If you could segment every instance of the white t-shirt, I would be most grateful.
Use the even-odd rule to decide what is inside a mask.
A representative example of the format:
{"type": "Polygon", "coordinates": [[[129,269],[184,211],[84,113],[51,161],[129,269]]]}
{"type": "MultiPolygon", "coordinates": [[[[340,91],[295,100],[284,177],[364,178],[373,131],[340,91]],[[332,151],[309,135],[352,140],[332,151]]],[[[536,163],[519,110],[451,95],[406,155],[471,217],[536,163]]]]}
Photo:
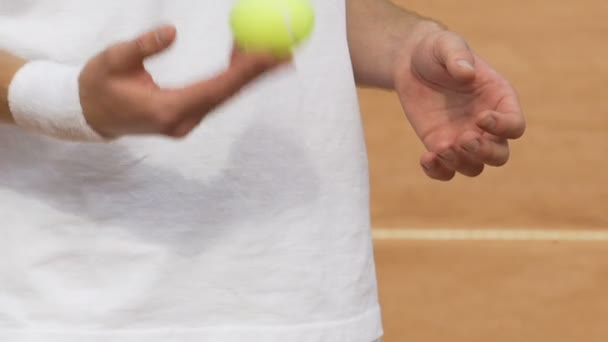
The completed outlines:
{"type": "MultiPolygon", "coordinates": [[[[131,137],[107,144],[85,144],[60,141],[26,132],[14,126],[0,126],[0,342],[369,342],[382,335],[370,227],[367,158],[346,37],[345,0],[314,0],[318,23],[312,38],[296,54],[295,67],[283,69],[261,79],[209,117],[186,139],[177,141],[158,137],[131,137]]],[[[47,59],[69,64],[81,64],[117,40],[130,39],[162,23],[176,24],[179,38],[171,50],[147,63],[148,69],[161,86],[174,86],[211,76],[227,65],[232,43],[228,22],[232,0],[8,0],[0,2],[0,48],[30,59],[47,59]]]]}

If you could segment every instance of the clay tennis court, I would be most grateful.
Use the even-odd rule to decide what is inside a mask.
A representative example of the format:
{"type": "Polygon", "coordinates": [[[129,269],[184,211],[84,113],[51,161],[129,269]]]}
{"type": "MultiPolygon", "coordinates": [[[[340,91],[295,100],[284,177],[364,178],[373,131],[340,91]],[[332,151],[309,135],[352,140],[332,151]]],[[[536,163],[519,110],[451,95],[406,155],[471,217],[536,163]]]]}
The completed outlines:
{"type": "Polygon", "coordinates": [[[361,102],[369,147],[372,182],[372,213],[376,237],[376,251],[387,342],[416,341],[553,341],[608,341],[608,175],[608,104],[605,99],[608,79],[608,3],[600,0],[558,1],[399,0],[403,5],[441,20],[452,29],[466,36],[475,49],[513,82],[518,89],[528,122],[526,137],[514,144],[512,162],[502,169],[490,169],[479,179],[458,178],[447,184],[427,180],[417,165],[422,147],[408,125],[394,94],[361,89],[361,102]]]}

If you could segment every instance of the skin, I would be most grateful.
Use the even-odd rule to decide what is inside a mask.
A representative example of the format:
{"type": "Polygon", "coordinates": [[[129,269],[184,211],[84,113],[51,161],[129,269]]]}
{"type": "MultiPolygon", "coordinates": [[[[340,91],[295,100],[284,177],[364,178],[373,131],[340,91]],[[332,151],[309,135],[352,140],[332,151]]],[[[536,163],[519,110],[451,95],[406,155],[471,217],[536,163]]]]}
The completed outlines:
{"type": "MultiPolygon", "coordinates": [[[[126,135],[147,134],[155,134],[178,138],[183,137],[193,130],[213,109],[232,98],[243,88],[262,75],[287,62],[288,59],[277,59],[271,55],[255,54],[245,54],[234,48],[230,65],[211,79],[202,80],[181,88],[165,89],[159,87],[144,67],[144,60],[167,50],[175,41],[177,32],[173,26],[164,26],[141,35],[132,40],[117,43],[109,47],[91,59],[82,70],[79,81],[80,101],[88,124],[101,135],[111,139],[126,135]]],[[[3,51],[0,55],[0,91],[0,119],[6,123],[14,123],[7,101],[9,81],[26,61],[3,51]]]]}
{"type": "MultiPolygon", "coordinates": [[[[394,90],[401,101],[405,114],[427,151],[421,158],[421,167],[430,178],[443,181],[451,180],[457,173],[472,177],[480,175],[486,166],[503,166],[510,158],[509,141],[520,138],[524,134],[526,123],[516,92],[507,80],[471,49],[464,38],[434,21],[401,8],[386,0],[346,0],[349,44],[355,78],[359,86],[394,90]]],[[[290,58],[279,60],[269,55],[245,54],[234,48],[230,65],[216,76],[178,89],[161,89],[144,68],[144,60],[168,49],[176,39],[175,27],[165,26],[143,34],[130,41],[120,42],[101,52],[87,63],[80,76],[80,97],[86,120],[93,129],[108,138],[137,134],[156,134],[179,138],[188,134],[216,107],[232,98],[243,88],[262,75],[289,61],[290,58]]],[[[0,52],[0,122],[14,123],[7,101],[8,86],[13,76],[26,61],[7,52],[0,52]]]]}
{"type": "Polygon", "coordinates": [[[479,176],[486,166],[504,166],[510,158],[509,140],[521,138],[527,125],[515,90],[509,82],[470,48],[464,38],[438,23],[398,7],[390,2],[382,0],[347,0],[348,37],[355,77],[360,86],[395,90],[408,119],[427,151],[421,158],[421,165],[426,174],[435,180],[449,181],[458,173],[471,177],[479,176]]]}
{"type": "Polygon", "coordinates": [[[25,60],[4,51],[0,51],[0,123],[5,123],[14,124],[14,120],[10,113],[8,101],[8,89],[11,81],[18,70],[25,64],[25,60]]]}

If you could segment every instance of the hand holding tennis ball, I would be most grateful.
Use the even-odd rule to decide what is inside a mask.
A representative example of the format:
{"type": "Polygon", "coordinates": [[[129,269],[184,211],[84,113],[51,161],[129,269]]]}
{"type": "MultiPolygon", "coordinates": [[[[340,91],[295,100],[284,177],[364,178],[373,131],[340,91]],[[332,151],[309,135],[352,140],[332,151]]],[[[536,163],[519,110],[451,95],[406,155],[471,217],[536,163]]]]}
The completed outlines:
{"type": "Polygon", "coordinates": [[[310,36],[314,27],[315,19],[313,8],[309,0],[237,0],[231,14],[230,23],[237,46],[245,52],[264,53],[270,53],[280,58],[285,58],[292,54],[293,50],[310,36]]]}

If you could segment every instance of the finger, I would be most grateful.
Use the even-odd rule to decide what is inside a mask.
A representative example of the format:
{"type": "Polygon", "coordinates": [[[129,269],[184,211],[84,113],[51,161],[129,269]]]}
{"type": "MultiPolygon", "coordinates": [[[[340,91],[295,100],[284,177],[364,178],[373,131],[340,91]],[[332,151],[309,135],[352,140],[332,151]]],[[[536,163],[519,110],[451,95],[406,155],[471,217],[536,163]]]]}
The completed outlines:
{"type": "Polygon", "coordinates": [[[258,59],[262,58],[267,59],[271,59],[274,66],[289,64],[292,60],[293,56],[291,55],[280,57],[268,54],[264,55],[257,54],[241,51],[236,45],[231,55],[230,64],[231,66],[238,63],[250,61],[253,59],[258,59]]]}
{"type": "Polygon", "coordinates": [[[468,177],[475,177],[482,173],[484,169],[484,164],[469,156],[467,152],[461,149],[457,146],[449,146],[439,150],[438,157],[439,162],[447,169],[454,170],[468,177]]]}
{"type": "Polygon", "coordinates": [[[190,112],[195,111],[201,111],[201,114],[216,107],[236,94],[244,87],[255,80],[263,74],[271,70],[283,62],[274,57],[267,55],[248,55],[246,56],[238,56],[228,69],[215,77],[195,84],[182,90],[180,100],[186,111],[190,112]]]}
{"type": "Polygon", "coordinates": [[[200,124],[204,117],[199,115],[194,115],[189,117],[188,117],[182,121],[175,127],[169,130],[166,134],[174,138],[183,138],[187,136],[191,132],[200,124]]]}
{"type": "Polygon", "coordinates": [[[477,161],[488,165],[497,167],[505,165],[508,161],[510,157],[510,153],[508,140],[485,135],[484,137],[474,132],[467,132],[460,137],[458,143],[461,148],[469,154],[471,158],[477,161]]]}
{"type": "Polygon", "coordinates": [[[455,33],[449,32],[444,32],[438,39],[434,52],[435,56],[446,68],[448,72],[455,80],[464,82],[471,81],[475,76],[475,58],[470,48],[464,39],[455,33]]]}
{"type": "Polygon", "coordinates": [[[133,40],[122,42],[111,47],[105,51],[105,60],[111,71],[127,71],[134,67],[141,65],[145,59],[164,51],[172,45],[176,37],[176,29],[172,26],[164,26],[146,33],[133,40]]]}
{"type": "Polygon", "coordinates": [[[476,177],[480,175],[484,171],[485,167],[484,163],[478,160],[472,156],[467,152],[459,149],[458,158],[458,165],[456,171],[461,174],[468,177],[476,177]]]}
{"type": "Polygon", "coordinates": [[[436,180],[443,181],[449,181],[455,177],[455,171],[444,166],[439,160],[438,155],[432,152],[428,152],[422,156],[420,163],[426,175],[431,178],[436,180]]]}
{"type": "Polygon", "coordinates": [[[230,58],[230,64],[236,63],[235,62],[241,53],[237,44],[236,46],[236,42],[233,46],[230,58]]]}
{"type": "Polygon", "coordinates": [[[487,111],[481,115],[477,122],[478,127],[491,134],[504,139],[518,139],[524,134],[526,127],[526,123],[522,113],[500,113],[493,111],[487,111]]]}

